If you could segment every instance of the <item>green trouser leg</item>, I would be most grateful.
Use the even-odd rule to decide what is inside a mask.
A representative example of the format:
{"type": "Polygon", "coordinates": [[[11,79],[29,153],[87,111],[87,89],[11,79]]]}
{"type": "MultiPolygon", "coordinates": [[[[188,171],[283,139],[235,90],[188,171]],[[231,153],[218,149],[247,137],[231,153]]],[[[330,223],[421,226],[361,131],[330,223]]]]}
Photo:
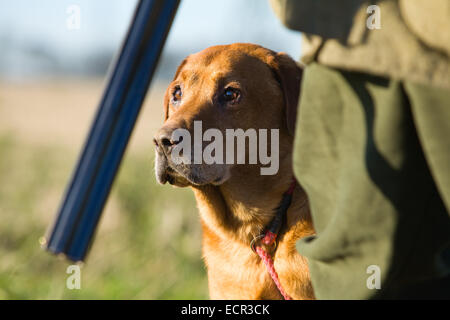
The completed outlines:
{"type": "Polygon", "coordinates": [[[449,297],[450,286],[447,280],[438,280],[448,274],[450,268],[442,257],[447,253],[450,239],[450,125],[450,94],[448,90],[433,88],[361,74],[336,70],[313,63],[307,66],[304,73],[295,139],[294,162],[295,175],[308,194],[316,236],[300,240],[297,245],[299,252],[308,258],[314,290],[318,299],[341,299],[449,297]]]}

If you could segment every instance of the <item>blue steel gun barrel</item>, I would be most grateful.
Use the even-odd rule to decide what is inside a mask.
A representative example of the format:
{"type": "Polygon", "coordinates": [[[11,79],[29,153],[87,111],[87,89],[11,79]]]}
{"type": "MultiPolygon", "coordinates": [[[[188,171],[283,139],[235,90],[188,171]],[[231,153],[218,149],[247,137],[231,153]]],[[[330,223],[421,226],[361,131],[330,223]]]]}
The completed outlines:
{"type": "Polygon", "coordinates": [[[88,253],[101,214],[124,153],[160,56],[162,50],[180,1],[176,0],[140,0],[137,6],[125,39],[110,71],[107,84],[82,152],[67,188],[57,216],[53,225],[44,239],[43,246],[49,251],[56,254],[62,254],[72,261],[83,261],[88,253]]]}

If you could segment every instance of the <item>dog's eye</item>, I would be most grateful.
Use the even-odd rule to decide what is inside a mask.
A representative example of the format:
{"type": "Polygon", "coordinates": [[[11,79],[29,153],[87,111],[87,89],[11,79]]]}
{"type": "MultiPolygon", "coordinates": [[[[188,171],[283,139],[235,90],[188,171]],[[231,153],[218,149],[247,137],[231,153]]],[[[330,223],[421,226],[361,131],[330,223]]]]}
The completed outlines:
{"type": "Polygon", "coordinates": [[[176,104],[180,101],[181,101],[182,96],[182,92],[180,86],[176,86],[173,91],[172,96],[172,103],[176,104]]]}
{"type": "Polygon", "coordinates": [[[225,90],[222,97],[224,102],[231,103],[233,104],[238,102],[240,98],[240,90],[236,88],[230,87],[229,87],[225,89],[225,90]]]}

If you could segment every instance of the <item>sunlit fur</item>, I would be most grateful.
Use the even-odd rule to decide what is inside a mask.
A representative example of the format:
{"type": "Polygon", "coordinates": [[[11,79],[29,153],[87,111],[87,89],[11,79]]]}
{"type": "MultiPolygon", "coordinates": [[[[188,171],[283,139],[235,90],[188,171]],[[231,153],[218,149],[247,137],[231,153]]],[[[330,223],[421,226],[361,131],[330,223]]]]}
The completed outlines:
{"type": "MultiPolygon", "coordinates": [[[[200,214],[203,231],[203,254],[208,272],[210,298],[215,299],[278,299],[282,298],[261,260],[250,248],[250,241],[260,233],[271,220],[284,192],[288,189],[293,176],[292,165],[293,132],[295,124],[295,116],[301,71],[293,60],[283,53],[277,53],[253,44],[231,44],[233,45],[211,47],[185,59],[177,70],[174,80],[167,90],[164,103],[165,121],[162,130],[173,130],[177,128],[192,130],[194,120],[201,120],[204,128],[217,128],[224,132],[226,128],[280,129],[280,169],[276,175],[260,176],[260,165],[215,165],[208,168],[186,167],[181,170],[172,167],[163,154],[157,152],[156,173],[160,182],[165,183],[169,174],[172,184],[180,187],[189,186],[193,189],[200,214]],[[218,105],[214,99],[223,84],[229,81],[238,82],[242,89],[242,102],[229,108],[218,105]],[[170,104],[171,89],[178,83],[183,87],[182,103],[176,107],[170,104]],[[200,183],[189,178],[192,172],[201,176],[200,183]],[[210,183],[222,177],[219,183],[210,183]]],[[[295,299],[314,299],[310,281],[307,260],[296,251],[295,244],[298,239],[314,234],[306,193],[298,185],[295,190],[292,203],[287,213],[287,222],[281,231],[274,261],[282,285],[288,294],[295,299]]]]}

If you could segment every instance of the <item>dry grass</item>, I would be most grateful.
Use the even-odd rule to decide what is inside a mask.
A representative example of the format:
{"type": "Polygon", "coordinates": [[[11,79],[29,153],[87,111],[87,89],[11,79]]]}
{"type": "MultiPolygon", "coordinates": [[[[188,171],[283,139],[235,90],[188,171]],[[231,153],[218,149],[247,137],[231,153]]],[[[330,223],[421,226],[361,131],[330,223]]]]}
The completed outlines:
{"type": "Polygon", "coordinates": [[[207,297],[206,278],[200,251],[200,227],[193,197],[189,190],[156,185],[153,169],[153,152],[151,137],[162,121],[161,104],[164,84],[157,84],[151,90],[141,114],[112,193],[105,209],[91,254],[82,269],[82,290],[70,290],[66,288],[66,268],[69,264],[50,255],[39,248],[38,241],[53,219],[95,111],[103,88],[102,82],[97,80],[68,80],[60,79],[38,83],[16,84],[0,83],[0,215],[2,220],[0,230],[0,298],[51,299],[69,298],[176,299],[186,298],[201,299],[207,297]]]}

